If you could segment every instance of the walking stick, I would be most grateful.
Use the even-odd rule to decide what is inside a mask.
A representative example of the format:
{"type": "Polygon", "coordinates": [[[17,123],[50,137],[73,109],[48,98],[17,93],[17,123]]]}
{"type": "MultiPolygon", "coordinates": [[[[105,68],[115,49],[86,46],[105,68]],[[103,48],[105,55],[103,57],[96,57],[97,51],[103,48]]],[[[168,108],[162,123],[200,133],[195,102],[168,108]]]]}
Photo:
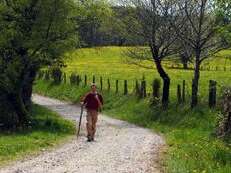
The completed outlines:
{"type": "Polygon", "coordinates": [[[82,120],[83,112],[84,105],[81,105],[81,110],[80,115],[78,128],[77,133],[77,139],[78,139],[80,132],[81,124],[82,120]]]}

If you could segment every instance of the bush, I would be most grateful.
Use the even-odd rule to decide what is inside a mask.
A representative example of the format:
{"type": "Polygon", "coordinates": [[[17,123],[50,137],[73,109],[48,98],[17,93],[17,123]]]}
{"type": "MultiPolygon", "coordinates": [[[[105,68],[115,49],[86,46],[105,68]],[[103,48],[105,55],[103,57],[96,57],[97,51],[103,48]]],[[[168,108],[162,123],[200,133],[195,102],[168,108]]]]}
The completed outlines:
{"type": "Polygon", "coordinates": [[[80,76],[81,75],[77,75],[74,73],[72,73],[70,77],[70,84],[73,85],[78,85],[79,86],[82,80],[80,76]]]}
{"type": "Polygon", "coordinates": [[[77,79],[77,75],[74,73],[72,73],[70,77],[70,84],[72,85],[76,84],[77,79]]]}
{"type": "Polygon", "coordinates": [[[37,79],[42,79],[44,75],[44,71],[39,71],[37,77],[39,78],[37,79]]]}
{"type": "Polygon", "coordinates": [[[231,135],[231,88],[225,88],[224,91],[222,104],[223,108],[223,110],[219,115],[218,119],[217,132],[216,132],[219,137],[224,137],[228,135],[231,135]]]}
{"type": "Polygon", "coordinates": [[[50,80],[50,76],[49,71],[46,71],[45,74],[44,79],[46,80],[50,80]]]}
{"type": "Polygon", "coordinates": [[[54,83],[58,83],[57,84],[61,83],[62,79],[62,72],[60,68],[61,67],[52,67],[51,70],[51,76],[54,81],[54,83]]]}

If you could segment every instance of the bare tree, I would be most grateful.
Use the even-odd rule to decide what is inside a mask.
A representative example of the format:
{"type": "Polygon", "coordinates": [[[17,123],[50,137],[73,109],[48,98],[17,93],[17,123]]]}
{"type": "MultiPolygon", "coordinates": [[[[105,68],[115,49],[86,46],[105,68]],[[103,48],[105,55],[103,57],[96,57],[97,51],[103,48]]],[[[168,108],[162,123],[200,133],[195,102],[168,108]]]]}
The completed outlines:
{"type": "Polygon", "coordinates": [[[170,78],[165,70],[162,65],[162,61],[166,58],[177,53],[177,47],[175,46],[175,42],[177,39],[177,35],[175,32],[174,27],[170,24],[175,21],[174,13],[176,12],[175,4],[171,1],[167,0],[127,0],[125,4],[136,9],[136,16],[134,20],[129,22],[136,22],[140,25],[139,30],[133,32],[143,37],[146,43],[145,47],[134,48],[129,51],[131,57],[142,60],[148,60],[155,64],[157,70],[159,74],[163,81],[162,103],[164,107],[168,107],[169,97],[170,78]]]}
{"type": "Polygon", "coordinates": [[[221,40],[217,36],[216,32],[217,30],[215,13],[213,7],[213,0],[179,0],[177,9],[179,13],[177,14],[178,18],[182,20],[177,26],[175,25],[176,32],[179,38],[184,42],[188,44],[194,53],[194,57],[193,61],[194,65],[194,76],[192,84],[192,93],[191,108],[195,107],[198,103],[198,90],[200,75],[200,66],[202,62],[206,59],[210,57],[222,49],[223,47],[221,40]]]}
{"type": "MultiPolygon", "coordinates": [[[[193,59],[193,52],[194,52],[193,50],[187,41],[182,40],[178,39],[176,43],[179,47],[179,59],[182,64],[183,64],[183,68],[185,69],[189,69],[188,68],[189,63],[192,63],[193,59]]],[[[184,33],[185,36],[186,34],[189,38],[191,36],[188,34],[192,34],[187,30],[185,30],[184,33]]]]}

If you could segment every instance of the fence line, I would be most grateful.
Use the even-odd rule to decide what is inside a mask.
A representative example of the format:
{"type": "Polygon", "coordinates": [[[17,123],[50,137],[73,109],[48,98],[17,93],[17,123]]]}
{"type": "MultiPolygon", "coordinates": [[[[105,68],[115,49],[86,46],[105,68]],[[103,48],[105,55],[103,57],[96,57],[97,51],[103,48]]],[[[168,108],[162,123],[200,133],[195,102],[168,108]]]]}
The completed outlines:
{"type": "MultiPolygon", "coordinates": [[[[151,97],[156,99],[154,100],[160,100],[160,98],[161,80],[157,79],[154,79],[152,85],[150,85],[151,87],[151,93],[148,93],[147,86],[148,86],[144,76],[142,80],[134,80],[134,83],[135,82],[129,92],[129,81],[127,80],[123,80],[123,86],[121,82],[122,80],[115,79],[114,82],[109,78],[105,79],[108,81],[104,88],[104,81],[102,75],[98,78],[97,77],[96,75],[92,75],[92,81],[92,82],[96,83],[98,79],[99,81],[99,88],[101,91],[105,90],[105,87],[108,92],[112,92],[112,84],[115,84],[115,93],[118,94],[122,91],[121,94],[126,95],[132,95],[130,94],[137,96],[138,98],[142,98],[151,97]]],[[[65,84],[69,83],[68,82],[68,77],[70,85],[74,85],[78,86],[87,87],[90,78],[87,74],[83,75],[83,79],[80,74],[73,73],[69,76],[64,72],[63,71],[60,83],[62,82],[65,84]]],[[[211,108],[216,106],[217,100],[217,82],[212,80],[209,81],[208,98],[208,104],[211,108]]],[[[183,80],[182,83],[177,85],[176,96],[178,105],[179,104],[185,104],[187,99],[186,98],[186,85],[187,85],[185,80],[183,80]]],[[[40,71],[38,74],[38,79],[50,80],[54,80],[54,77],[52,77],[52,73],[47,70],[45,71],[40,71]]]]}

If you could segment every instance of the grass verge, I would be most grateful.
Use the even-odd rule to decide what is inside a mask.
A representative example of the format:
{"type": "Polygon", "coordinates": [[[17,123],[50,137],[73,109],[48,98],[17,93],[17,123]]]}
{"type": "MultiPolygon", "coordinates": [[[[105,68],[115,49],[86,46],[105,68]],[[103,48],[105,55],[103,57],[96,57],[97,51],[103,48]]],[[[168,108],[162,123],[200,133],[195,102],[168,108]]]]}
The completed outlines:
{"type": "MultiPolygon", "coordinates": [[[[172,173],[231,173],[231,147],[230,140],[225,141],[215,138],[213,134],[216,123],[216,116],[219,110],[214,109],[212,110],[207,107],[202,105],[193,110],[191,110],[188,106],[171,104],[168,110],[166,111],[161,110],[158,106],[150,108],[149,103],[149,99],[139,100],[133,96],[127,96],[117,95],[113,93],[104,92],[105,103],[104,111],[109,115],[115,118],[121,119],[162,133],[166,138],[167,143],[169,147],[163,161],[167,172],[172,173]]],[[[76,103],[82,95],[89,89],[73,86],[66,84],[54,85],[50,82],[38,80],[34,88],[35,92],[48,96],[64,100],[68,100],[76,103]]]]}
{"type": "Polygon", "coordinates": [[[60,143],[74,134],[75,130],[75,127],[73,123],[69,121],[64,119],[55,113],[47,109],[37,105],[33,105],[32,114],[33,115],[32,122],[32,128],[18,132],[0,132],[0,167],[6,164],[10,161],[16,160],[32,154],[36,154],[40,151],[54,146],[60,143]]]}

